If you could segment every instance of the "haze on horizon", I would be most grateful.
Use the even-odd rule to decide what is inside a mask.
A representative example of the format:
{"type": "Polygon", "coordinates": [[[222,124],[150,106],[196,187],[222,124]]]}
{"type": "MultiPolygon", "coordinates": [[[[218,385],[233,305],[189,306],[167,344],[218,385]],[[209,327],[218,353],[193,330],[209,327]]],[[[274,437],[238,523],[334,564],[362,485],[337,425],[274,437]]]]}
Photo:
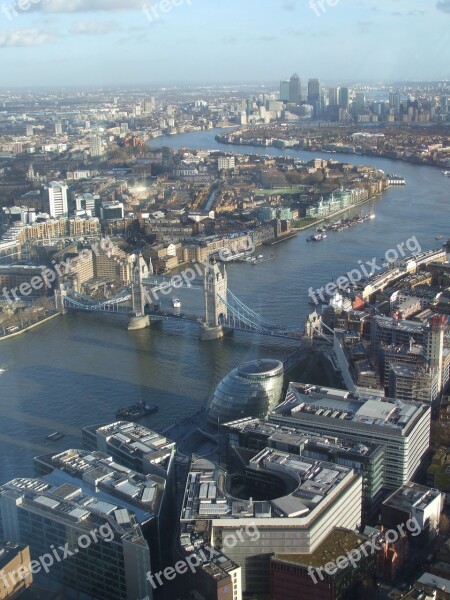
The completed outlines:
{"type": "Polygon", "coordinates": [[[311,6],[309,0],[139,0],[0,0],[0,87],[37,86],[150,85],[158,83],[276,81],[297,71],[303,80],[313,76],[330,81],[422,81],[450,79],[447,43],[450,24],[450,0],[323,0],[322,5],[311,6]]]}

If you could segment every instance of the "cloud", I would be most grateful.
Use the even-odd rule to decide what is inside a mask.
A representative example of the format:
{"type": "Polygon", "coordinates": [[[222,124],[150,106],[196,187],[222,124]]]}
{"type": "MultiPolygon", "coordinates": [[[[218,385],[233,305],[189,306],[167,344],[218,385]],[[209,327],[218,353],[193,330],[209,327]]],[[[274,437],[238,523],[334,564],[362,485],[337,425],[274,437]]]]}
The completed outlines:
{"type": "Polygon", "coordinates": [[[77,35],[102,35],[111,33],[119,30],[119,26],[115,22],[111,21],[99,22],[78,22],[73,25],[70,30],[70,33],[77,35]]]}
{"type": "Polygon", "coordinates": [[[51,43],[56,39],[55,33],[51,30],[41,30],[32,28],[30,29],[17,29],[6,32],[0,32],[0,47],[24,47],[39,46],[51,43]]]}
{"type": "Polygon", "coordinates": [[[450,0],[441,0],[437,2],[436,7],[437,9],[450,14],[450,0]]]}
{"type": "MultiPolygon", "coordinates": [[[[42,0],[31,5],[29,10],[39,11],[47,13],[68,13],[91,12],[129,11],[134,11],[138,10],[142,11],[143,5],[143,0],[42,0]]],[[[20,8],[16,9],[19,13],[20,8]]]]}

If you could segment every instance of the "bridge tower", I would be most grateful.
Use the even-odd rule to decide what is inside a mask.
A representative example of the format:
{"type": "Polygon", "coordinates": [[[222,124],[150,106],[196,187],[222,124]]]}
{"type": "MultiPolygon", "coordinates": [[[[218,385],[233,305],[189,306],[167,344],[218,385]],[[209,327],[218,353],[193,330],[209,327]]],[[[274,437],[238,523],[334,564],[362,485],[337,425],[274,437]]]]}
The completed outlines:
{"type": "Polygon", "coordinates": [[[145,315],[145,289],[142,283],[143,278],[148,278],[148,267],[142,255],[139,255],[134,266],[132,277],[132,288],[131,297],[132,303],[132,312],[128,326],[128,330],[144,329],[150,325],[149,315],[145,315]]]}
{"type": "Polygon", "coordinates": [[[58,287],[60,288],[55,289],[54,296],[55,307],[57,311],[63,315],[66,313],[66,309],[64,301],[65,296],[66,297],[67,293],[63,286],[58,287]]]}
{"type": "Polygon", "coordinates": [[[215,262],[209,264],[205,272],[204,281],[205,307],[205,322],[202,328],[201,338],[206,341],[218,339],[224,336],[223,320],[227,317],[228,313],[227,306],[224,301],[227,297],[227,274],[225,266],[215,262]]]}

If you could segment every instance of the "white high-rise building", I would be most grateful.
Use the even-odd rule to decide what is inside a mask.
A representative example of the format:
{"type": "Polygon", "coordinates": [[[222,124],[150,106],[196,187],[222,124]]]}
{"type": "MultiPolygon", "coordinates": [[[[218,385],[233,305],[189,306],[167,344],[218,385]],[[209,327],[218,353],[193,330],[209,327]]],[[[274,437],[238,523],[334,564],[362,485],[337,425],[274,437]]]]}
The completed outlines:
{"type": "Polygon", "coordinates": [[[48,196],[49,214],[55,218],[68,218],[68,201],[67,194],[68,188],[65,184],[54,181],[49,183],[46,189],[48,196]]]}
{"type": "Polygon", "coordinates": [[[104,152],[103,143],[103,139],[100,135],[96,135],[91,137],[90,142],[90,151],[91,157],[98,157],[102,156],[104,152]]]}
{"type": "Polygon", "coordinates": [[[55,134],[58,135],[62,135],[63,131],[62,124],[61,122],[57,122],[56,124],[55,122],[55,134]]]}

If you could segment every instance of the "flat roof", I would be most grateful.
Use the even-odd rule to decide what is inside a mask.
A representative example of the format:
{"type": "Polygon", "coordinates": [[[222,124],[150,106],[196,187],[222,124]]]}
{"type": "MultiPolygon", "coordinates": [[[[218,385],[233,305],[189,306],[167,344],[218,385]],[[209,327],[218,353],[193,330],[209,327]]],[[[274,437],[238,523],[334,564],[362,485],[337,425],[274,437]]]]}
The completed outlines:
{"type": "Polygon", "coordinates": [[[374,390],[373,394],[349,391],[312,385],[291,382],[288,388],[285,401],[273,410],[271,414],[289,416],[301,420],[303,415],[312,415],[316,417],[356,422],[361,424],[403,429],[418,413],[425,406],[420,402],[406,401],[384,397],[374,390]]]}
{"type": "Polygon", "coordinates": [[[222,426],[223,428],[249,435],[255,434],[262,439],[266,440],[268,446],[272,447],[271,442],[288,444],[299,448],[299,453],[301,453],[302,448],[317,447],[323,450],[346,453],[356,456],[370,456],[381,450],[382,445],[367,441],[365,444],[349,442],[349,441],[332,436],[327,436],[311,432],[302,431],[301,426],[297,427],[289,427],[250,417],[227,423],[222,426]]]}
{"type": "Polygon", "coordinates": [[[316,549],[313,553],[309,554],[303,553],[289,554],[275,553],[274,559],[303,566],[322,567],[329,562],[335,562],[340,556],[344,556],[350,551],[357,548],[362,544],[366,542],[366,538],[350,530],[335,528],[327,537],[316,549]]]}
{"type": "Polygon", "coordinates": [[[215,519],[237,517],[252,517],[260,513],[265,514],[270,518],[283,518],[304,517],[318,507],[326,498],[347,476],[354,472],[352,468],[324,461],[283,452],[270,448],[265,448],[250,460],[248,468],[254,471],[264,472],[274,476],[291,478],[294,489],[293,492],[272,500],[260,501],[238,499],[232,496],[225,490],[224,475],[216,465],[208,461],[197,461],[193,463],[187,479],[181,514],[181,522],[203,519],[215,519]]]}
{"type": "Polygon", "coordinates": [[[444,494],[438,490],[430,488],[414,483],[408,483],[398,489],[383,502],[383,506],[392,507],[409,513],[414,508],[423,509],[426,507],[438,497],[444,494]]]}
{"type": "Polygon", "coordinates": [[[134,511],[144,520],[149,518],[148,513],[158,513],[164,495],[166,483],[164,479],[153,474],[144,475],[117,464],[112,458],[98,451],[91,452],[83,450],[70,449],[61,453],[56,453],[40,456],[35,459],[36,463],[45,465],[54,471],[44,479],[54,482],[58,480],[61,484],[58,490],[66,490],[68,495],[72,495],[78,489],[90,490],[97,498],[101,493],[104,500],[134,507],[134,511]]]}

